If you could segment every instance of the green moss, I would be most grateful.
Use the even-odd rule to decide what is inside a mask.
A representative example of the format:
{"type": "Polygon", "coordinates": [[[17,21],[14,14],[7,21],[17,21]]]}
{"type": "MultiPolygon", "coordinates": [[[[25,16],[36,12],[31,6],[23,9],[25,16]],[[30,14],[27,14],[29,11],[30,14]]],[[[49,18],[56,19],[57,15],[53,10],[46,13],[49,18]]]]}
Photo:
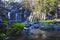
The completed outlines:
{"type": "Polygon", "coordinates": [[[54,23],[54,22],[50,20],[47,20],[40,22],[45,25],[53,25],[54,23]]]}
{"type": "Polygon", "coordinates": [[[22,29],[26,26],[25,25],[24,23],[14,23],[13,22],[12,27],[18,29],[22,29]]]}

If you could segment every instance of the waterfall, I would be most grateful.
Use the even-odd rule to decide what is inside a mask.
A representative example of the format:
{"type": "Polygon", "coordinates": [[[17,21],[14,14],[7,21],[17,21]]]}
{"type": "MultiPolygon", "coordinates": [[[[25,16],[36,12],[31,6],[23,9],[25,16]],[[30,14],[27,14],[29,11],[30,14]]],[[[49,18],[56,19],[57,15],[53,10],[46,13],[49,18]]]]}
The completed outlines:
{"type": "Polygon", "coordinates": [[[28,18],[28,19],[31,23],[33,20],[33,15],[32,17],[33,13],[32,12],[28,18]]]}
{"type": "Polygon", "coordinates": [[[16,22],[17,20],[17,16],[18,16],[16,12],[15,16],[16,22]]]}
{"type": "Polygon", "coordinates": [[[38,20],[37,15],[34,11],[33,13],[30,14],[29,19],[30,22],[37,22],[37,18],[38,20]]]}
{"type": "Polygon", "coordinates": [[[10,12],[8,12],[8,17],[10,20],[10,12]]]}

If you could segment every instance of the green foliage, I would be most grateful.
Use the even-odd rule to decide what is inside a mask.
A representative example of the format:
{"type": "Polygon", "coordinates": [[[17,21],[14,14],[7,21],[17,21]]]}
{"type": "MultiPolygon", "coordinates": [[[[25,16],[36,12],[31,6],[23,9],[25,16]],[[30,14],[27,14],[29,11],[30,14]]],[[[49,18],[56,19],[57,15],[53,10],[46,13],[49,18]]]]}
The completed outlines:
{"type": "Polygon", "coordinates": [[[60,0],[37,0],[36,3],[36,8],[35,6],[36,10],[35,8],[36,12],[37,10],[41,12],[48,13],[53,10],[55,9],[55,4],[58,3],[56,6],[59,4],[60,4],[60,0]]]}
{"type": "Polygon", "coordinates": [[[3,37],[1,33],[0,36],[0,40],[3,40],[3,37]]]}
{"type": "Polygon", "coordinates": [[[12,36],[12,38],[13,36],[15,40],[15,37],[21,37],[22,32],[24,27],[25,27],[25,24],[24,23],[20,23],[16,22],[11,25],[11,26],[8,30],[8,35],[12,36]]]}
{"type": "Polygon", "coordinates": [[[60,26],[60,22],[58,22],[57,25],[60,26]]]}
{"type": "Polygon", "coordinates": [[[20,3],[17,2],[10,2],[10,5],[13,5],[11,6],[16,5],[20,3]]]}
{"type": "Polygon", "coordinates": [[[7,25],[9,23],[7,22],[9,21],[5,20],[2,22],[7,25]]]}
{"type": "Polygon", "coordinates": [[[35,22],[32,22],[32,24],[35,24],[35,22]]]}
{"type": "Polygon", "coordinates": [[[13,22],[12,27],[16,29],[21,29],[22,30],[25,26],[25,24],[23,23],[14,23],[13,22]]]}
{"type": "Polygon", "coordinates": [[[3,40],[4,36],[4,34],[1,30],[0,32],[0,40],[3,40]]]}
{"type": "MultiPolygon", "coordinates": [[[[41,23],[45,25],[52,25],[50,26],[54,25],[54,21],[50,20],[43,20],[41,23]]],[[[60,22],[56,22],[56,25],[60,26],[60,22]]]]}
{"type": "Polygon", "coordinates": [[[54,23],[54,22],[50,20],[47,20],[40,22],[45,25],[53,25],[54,23]]]}

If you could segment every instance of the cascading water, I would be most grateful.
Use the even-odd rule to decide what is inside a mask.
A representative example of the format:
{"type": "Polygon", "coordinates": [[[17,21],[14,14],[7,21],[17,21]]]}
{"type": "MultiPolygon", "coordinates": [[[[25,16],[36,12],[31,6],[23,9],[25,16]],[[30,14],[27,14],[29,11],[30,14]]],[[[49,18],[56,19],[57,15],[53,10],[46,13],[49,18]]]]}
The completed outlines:
{"type": "Polygon", "coordinates": [[[28,18],[28,20],[32,22],[33,17],[32,19],[32,12],[28,18]]]}
{"type": "Polygon", "coordinates": [[[28,18],[29,21],[32,22],[37,22],[38,20],[36,13],[31,13],[29,17],[28,18]]]}
{"type": "Polygon", "coordinates": [[[16,15],[15,18],[17,22],[17,13],[14,15],[16,15]]]}
{"type": "Polygon", "coordinates": [[[10,20],[10,12],[8,12],[8,17],[10,20]]]}

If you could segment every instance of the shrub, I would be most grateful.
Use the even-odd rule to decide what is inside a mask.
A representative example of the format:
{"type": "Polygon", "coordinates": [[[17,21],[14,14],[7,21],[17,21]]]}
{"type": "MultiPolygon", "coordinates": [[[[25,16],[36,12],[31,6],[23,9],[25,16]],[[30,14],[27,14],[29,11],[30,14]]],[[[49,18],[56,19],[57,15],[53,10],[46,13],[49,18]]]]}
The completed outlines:
{"type": "Polygon", "coordinates": [[[1,33],[0,36],[0,40],[3,40],[3,37],[1,33]]]}
{"type": "Polygon", "coordinates": [[[60,26],[60,22],[57,22],[57,25],[60,26]]]}
{"type": "Polygon", "coordinates": [[[9,32],[12,32],[10,33],[15,32],[22,32],[22,31],[25,26],[25,24],[24,23],[20,23],[16,22],[14,23],[13,23],[9,29],[9,32]]]}
{"type": "Polygon", "coordinates": [[[22,30],[25,26],[25,24],[24,23],[20,23],[16,22],[18,23],[14,23],[13,22],[12,27],[16,29],[21,29],[22,30]]]}
{"type": "Polygon", "coordinates": [[[9,23],[7,22],[9,21],[5,20],[2,22],[7,25],[9,23]]]}
{"type": "MultiPolygon", "coordinates": [[[[14,40],[18,37],[21,37],[22,35],[23,27],[24,29],[25,25],[24,23],[20,23],[16,22],[12,24],[10,28],[9,28],[7,33],[8,37],[13,37],[14,37],[14,40]]],[[[12,38],[12,39],[13,39],[13,38],[12,38]]]]}
{"type": "Polygon", "coordinates": [[[42,21],[41,23],[45,25],[53,25],[54,23],[54,22],[50,20],[51,21],[47,20],[49,21],[42,21]]]}
{"type": "Polygon", "coordinates": [[[0,32],[0,40],[4,40],[5,35],[4,34],[1,30],[0,32]]]}

